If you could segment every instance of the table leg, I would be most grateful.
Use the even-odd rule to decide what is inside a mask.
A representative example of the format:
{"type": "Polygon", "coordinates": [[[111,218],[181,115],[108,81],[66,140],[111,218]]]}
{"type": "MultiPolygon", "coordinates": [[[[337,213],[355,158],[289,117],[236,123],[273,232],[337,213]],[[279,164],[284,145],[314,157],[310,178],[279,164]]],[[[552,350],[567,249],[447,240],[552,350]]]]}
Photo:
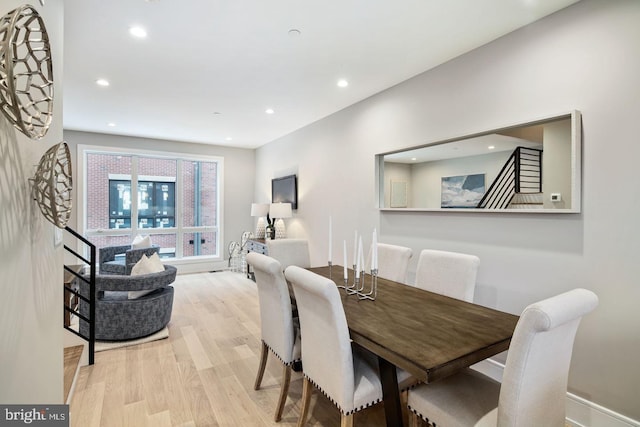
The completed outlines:
{"type": "Polygon", "coordinates": [[[402,409],[400,401],[400,395],[397,380],[396,366],[381,357],[378,357],[379,371],[382,385],[384,408],[385,412],[386,424],[389,427],[403,427],[402,409]]]}

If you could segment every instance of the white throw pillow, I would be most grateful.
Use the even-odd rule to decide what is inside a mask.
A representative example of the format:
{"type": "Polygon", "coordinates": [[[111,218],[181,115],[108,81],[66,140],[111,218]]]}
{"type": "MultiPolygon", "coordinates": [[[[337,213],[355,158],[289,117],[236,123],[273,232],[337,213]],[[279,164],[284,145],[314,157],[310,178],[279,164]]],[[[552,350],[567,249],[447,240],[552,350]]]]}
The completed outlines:
{"type": "Polygon", "coordinates": [[[152,246],[151,240],[149,235],[145,236],[137,235],[134,239],[132,243],[132,249],[136,249],[147,248],[152,246]]]}
{"type": "MultiPolygon", "coordinates": [[[[156,253],[149,257],[143,254],[142,258],[135,264],[131,271],[131,276],[155,273],[164,271],[164,266],[161,261],[157,253],[156,253]]],[[[128,291],[128,299],[135,299],[145,295],[154,291],[155,290],[144,290],[140,291],[128,291]]]]}
{"type": "Polygon", "coordinates": [[[150,266],[150,269],[152,273],[165,271],[164,270],[164,266],[158,254],[159,253],[155,253],[148,257],[148,258],[150,266]]]}
{"type": "Polygon", "coordinates": [[[146,254],[143,254],[139,261],[132,267],[130,275],[134,276],[137,275],[147,274],[151,271],[147,271],[149,270],[149,259],[146,254]]]}

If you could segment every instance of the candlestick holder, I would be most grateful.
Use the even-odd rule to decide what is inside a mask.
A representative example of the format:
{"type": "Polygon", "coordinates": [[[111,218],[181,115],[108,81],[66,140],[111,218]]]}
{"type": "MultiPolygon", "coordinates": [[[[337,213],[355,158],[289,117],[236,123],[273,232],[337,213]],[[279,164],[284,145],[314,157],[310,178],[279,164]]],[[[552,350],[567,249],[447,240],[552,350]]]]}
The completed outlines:
{"type": "Polygon", "coordinates": [[[347,286],[345,289],[347,294],[349,295],[353,295],[358,293],[358,288],[360,281],[360,279],[355,277],[354,282],[351,286],[347,286]]]}
{"type": "MultiPolygon", "coordinates": [[[[358,294],[359,299],[363,300],[366,299],[371,300],[375,300],[377,296],[377,287],[378,269],[372,269],[370,274],[371,278],[371,287],[369,291],[365,293],[360,291],[358,294]]],[[[364,279],[363,281],[363,289],[364,287],[364,279]]]]}
{"type": "MultiPolygon", "coordinates": [[[[362,291],[364,282],[364,277],[360,274],[354,274],[354,281],[352,286],[347,286],[345,289],[347,293],[347,294],[351,295],[360,293],[362,291]],[[361,282],[360,277],[362,277],[362,281],[361,282]]],[[[354,272],[356,272],[358,266],[354,265],[353,268],[354,272]]]]}
{"type": "MultiPolygon", "coordinates": [[[[344,285],[339,285],[337,281],[335,282],[337,287],[341,289],[346,289],[348,286],[348,274],[347,270],[343,265],[344,275],[343,277],[344,285]]],[[[331,271],[330,274],[331,276],[331,271]]]]}
{"type": "Polygon", "coordinates": [[[362,270],[359,275],[359,277],[356,277],[354,281],[353,286],[351,286],[346,289],[348,294],[351,295],[360,295],[360,293],[364,290],[364,286],[365,278],[364,270],[362,270]]]}
{"type": "Polygon", "coordinates": [[[328,261],[329,271],[329,279],[333,280],[332,279],[332,261],[328,261]]]}
{"type": "MultiPolygon", "coordinates": [[[[344,285],[337,285],[338,288],[344,289],[349,293],[348,289],[351,289],[355,287],[355,282],[354,285],[349,285],[349,283],[348,274],[347,277],[344,277],[344,285]]],[[[354,277],[355,279],[355,274],[354,277]]]]}

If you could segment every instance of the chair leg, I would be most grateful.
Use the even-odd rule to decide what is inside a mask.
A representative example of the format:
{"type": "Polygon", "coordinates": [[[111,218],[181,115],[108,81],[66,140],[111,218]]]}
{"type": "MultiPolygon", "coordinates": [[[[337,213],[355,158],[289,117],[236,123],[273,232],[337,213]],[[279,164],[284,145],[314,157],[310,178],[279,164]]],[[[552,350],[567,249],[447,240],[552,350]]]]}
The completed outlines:
{"type": "Polygon", "coordinates": [[[353,414],[349,414],[351,415],[341,415],[341,427],[353,427],[353,414]]]}
{"type": "Polygon", "coordinates": [[[431,425],[430,424],[426,422],[419,416],[415,413],[411,411],[409,413],[409,426],[412,427],[428,427],[431,425]]]}
{"type": "Polygon", "coordinates": [[[276,410],[276,413],[274,419],[277,423],[281,420],[282,414],[286,400],[288,392],[290,382],[291,374],[291,366],[284,365],[282,375],[280,396],[276,410]]]}
{"type": "Polygon", "coordinates": [[[268,353],[269,351],[267,345],[262,341],[262,345],[260,362],[254,386],[254,390],[259,390],[264,373],[266,365],[268,353]]]}
{"type": "Polygon", "coordinates": [[[312,391],[313,384],[305,377],[303,381],[303,386],[301,407],[300,412],[298,423],[297,427],[304,427],[308,413],[312,391]]]}
{"type": "Polygon", "coordinates": [[[400,391],[400,404],[401,410],[403,414],[403,419],[407,422],[410,427],[412,422],[410,417],[412,412],[408,409],[408,390],[403,390],[405,391],[400,391]]]}

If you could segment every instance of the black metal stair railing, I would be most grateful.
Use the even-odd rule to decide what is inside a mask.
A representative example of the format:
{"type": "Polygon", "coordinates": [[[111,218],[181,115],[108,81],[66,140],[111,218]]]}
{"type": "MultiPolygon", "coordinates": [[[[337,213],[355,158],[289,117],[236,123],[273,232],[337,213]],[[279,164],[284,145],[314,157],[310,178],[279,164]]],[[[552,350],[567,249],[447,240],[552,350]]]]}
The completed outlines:
{"type": "Polygon", "coordinates": [[[523,147],[517,147],[509,157],[485,194],[478,204],[476,208],[491,209],[507,209],[516,193],[538,193],[542,192],[542,150],[523,147]]]}
{"type": "Polygon", "coordinates": [[[88,317],[80,313],[79,304],[75,307],[70,307],[67,301],[63,302],[65,311],[78,317],[79,321],[87,322],[89,326],[89,332],[88,336],[80,332],[80,327],[76,330],[65,324],[65,328],[76,335],[88,341],[89,349],[89,365],[94,364],[95,344],[95,304],[96,250],[96,246],[68,226],[64,229],[89,248],[90,257],[87,259],[82,255],[72,249],[65,244],[64,249],[76,257],[77,259],[90,266],[90,271],[89,278],[66,265],[64,267],[65,271],[73,275],[80,281],[90,288],[88,294],[79,291],[84,286],[79,286],[75,289],[65,284],[65,291],[75,296],[78,300],[87,304],[89,308],[88,317]]]}

